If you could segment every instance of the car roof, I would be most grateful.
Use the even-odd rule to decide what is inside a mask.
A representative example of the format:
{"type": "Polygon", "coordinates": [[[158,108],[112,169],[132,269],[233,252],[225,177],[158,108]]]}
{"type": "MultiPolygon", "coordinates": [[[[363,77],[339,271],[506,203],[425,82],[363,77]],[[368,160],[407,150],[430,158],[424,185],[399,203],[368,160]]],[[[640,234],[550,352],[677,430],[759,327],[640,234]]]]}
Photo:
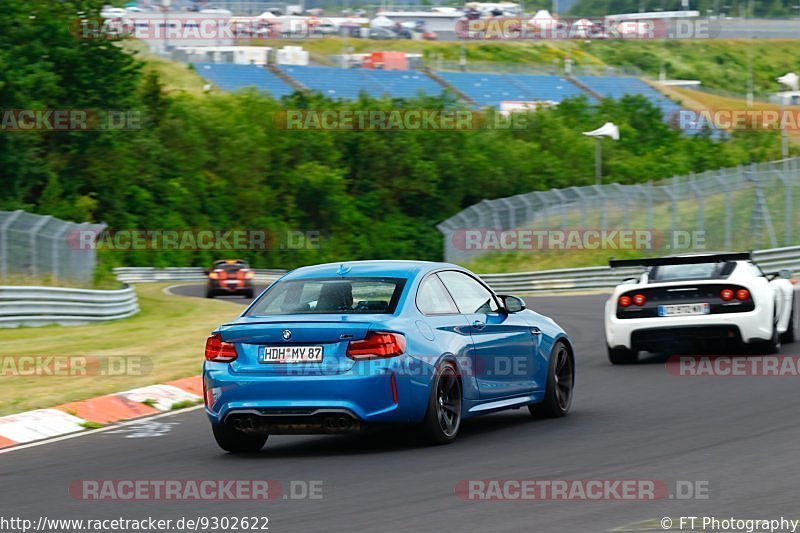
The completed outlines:
{"type": "Polygon", "coordinates": [[[290,272],[282,279],[301,279],[335,277],[383,277],[412,278],[421,273],[444,268],[450,269],[463,270],[463,268],[453,264],[440,262],[401,260],[370,260],[366,261],[351,261],[330,263],[301,267],[290,272]]]}
{"type": "Polygon", "coordinates": [[[243,260],[237,259],[221,259],[223,260],[218,260],[214,261],[213,265],[222,264],[245,264],[247,263],[243,260]]]}

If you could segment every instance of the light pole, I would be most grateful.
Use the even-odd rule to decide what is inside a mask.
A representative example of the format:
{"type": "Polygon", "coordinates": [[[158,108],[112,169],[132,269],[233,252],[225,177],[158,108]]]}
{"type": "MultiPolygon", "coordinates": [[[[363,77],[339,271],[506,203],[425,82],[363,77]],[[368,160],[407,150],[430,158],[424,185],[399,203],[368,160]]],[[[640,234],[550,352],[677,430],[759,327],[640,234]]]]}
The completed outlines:
{"type": "Polygon", "coordinates": [[[162,0],[161,7],[163,14],[164,38],[164,56],[168,55],[169,45],[168,37],[169,27],[169,12],[171,4],[171,0],[162,0]]]}
{"type": "Polygon", "coordinates": [[[602,137],[608,137],[618,141],[619,137],[619,129],[617,125],[611,122],[606,122],[604,125],[597,129],[582,133],[584,135],[596,138],[595,161],[595,175],[596,185],[602,185],[602,137]]]}
{"type": "MultiPolygon", "coordinates": [[[[785,118],[786,109],[784,101],[781,97],[781,107],[782,115],[780,121],[782,157],[784,159],[788,158],[789,152],[788,136],[786,129],[786,116],[785,118]]],[[[790,72],[776,79],[778,82],[787,87],[792,91],[797,92],[800,85],[800,78],[795,72],[790,72]]]]}

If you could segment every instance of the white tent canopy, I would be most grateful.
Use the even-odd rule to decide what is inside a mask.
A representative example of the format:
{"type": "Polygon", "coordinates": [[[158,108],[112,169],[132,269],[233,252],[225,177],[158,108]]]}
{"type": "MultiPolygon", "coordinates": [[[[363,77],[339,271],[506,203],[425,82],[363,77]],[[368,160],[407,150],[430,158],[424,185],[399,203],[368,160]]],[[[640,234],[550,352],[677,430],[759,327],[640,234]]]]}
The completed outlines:
{"type": "Polygon", "coordinates": [[[380,15],[370,21],[370,27],[380,27],[389,28],[394,26],[395,22],[384,16],[380,15]]]}

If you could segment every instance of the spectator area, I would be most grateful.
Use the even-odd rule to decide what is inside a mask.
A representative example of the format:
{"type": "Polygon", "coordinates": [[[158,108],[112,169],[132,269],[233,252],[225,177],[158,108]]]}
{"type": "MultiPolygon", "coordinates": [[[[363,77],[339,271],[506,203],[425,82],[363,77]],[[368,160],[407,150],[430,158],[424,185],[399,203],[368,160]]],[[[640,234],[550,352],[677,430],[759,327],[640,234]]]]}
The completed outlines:
{"type": "Polygon", "coordinates": [[[309,89],[315,90],[331,98],[346,99],[356,99],[361,92],[373,97],[414,97],[421,93],[432,95],[439,95],[442,91],[442,87],[421,72],[413,70],[400,70],[345,69],[334,67],[314,66],[280,66],[283,71],[309,89]]]}
{"type": "Polygon", "coordinates": [[[254,65],[196,63],[195,67],[197,72],[203,77],[216,85],[224,91],[233,91],[247,87],[254,87],[269,93],[277,98],[294,92],[293,88],[277,76],[263,67],[254,65]]]}
{"type": "Polygon", "coordinates": [[[480,106],[499,106],[502,101],[541,101],[546,100],[560,102],[566,98],[584,95],[593,100],[591,96],[587,95],[577,86],[566,79],[559,76],[548,75],[506,74],[462,72],[438,72],[439,76],[473,100],[480,106]]]}
{"type": "MultiPolygon", "coordinates": [[[[502,101],[549,101],[560,102],[564,99],[583,95],[592,103],[596,99],[578,85],[583,85],[601,97],[618,99],[626,95],[642,95],[658,107],[667,122],[681,110],[680,106],[640,79],[627,76],[577,76],[577,84],[557,75],[509,74],[441,71],[437,73],[445,82],[460,91],[480,106],[499,106],[502,101]]],[[[424,73],[416,70],[392,70],[350,69],[322,66],[280,66],[282,71],[305,87],[335,99],[353,100],[362,92],[374,97],[410,98],[421,94],[438,95],[444,90],[439,84],[424,73]]],[[[280,77],[265,68],[253,65],[215,64],[200,63],[196,65],[197,72],[224,90],[230,91],[252,86],[269,93],[278,98],[295,90],[280,77]]],[[[697,133],[691,128],[685,128],[687,134],[697,133]]]]}
{"type": "Polygon", "coordinates": [[[664,117],[667,121],[671,115],[678,112],[681,108],[680,106],[640,79],[633,77],[609,76],[578,76],[577,80],[605,98],[618,99],[626,95],[641,95],[648,99],[662,111],[664,117]]]}

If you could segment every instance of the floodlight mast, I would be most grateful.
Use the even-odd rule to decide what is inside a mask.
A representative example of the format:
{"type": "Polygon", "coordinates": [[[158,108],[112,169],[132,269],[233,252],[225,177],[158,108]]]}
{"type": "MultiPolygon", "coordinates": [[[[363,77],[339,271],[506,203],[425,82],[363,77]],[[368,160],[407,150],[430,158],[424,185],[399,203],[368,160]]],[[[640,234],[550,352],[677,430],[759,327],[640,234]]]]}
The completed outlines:
{"type": "Polygon", "coordinates": [[[595,148],[595,177],[596,185],[602,185],[602,137],[608,137],[614,140],[619,140],[619,127],[615,124],[611,122],[606,122],[604,125],[597,129],[582,133],[584,135],[596,138],[595,148]]]}

